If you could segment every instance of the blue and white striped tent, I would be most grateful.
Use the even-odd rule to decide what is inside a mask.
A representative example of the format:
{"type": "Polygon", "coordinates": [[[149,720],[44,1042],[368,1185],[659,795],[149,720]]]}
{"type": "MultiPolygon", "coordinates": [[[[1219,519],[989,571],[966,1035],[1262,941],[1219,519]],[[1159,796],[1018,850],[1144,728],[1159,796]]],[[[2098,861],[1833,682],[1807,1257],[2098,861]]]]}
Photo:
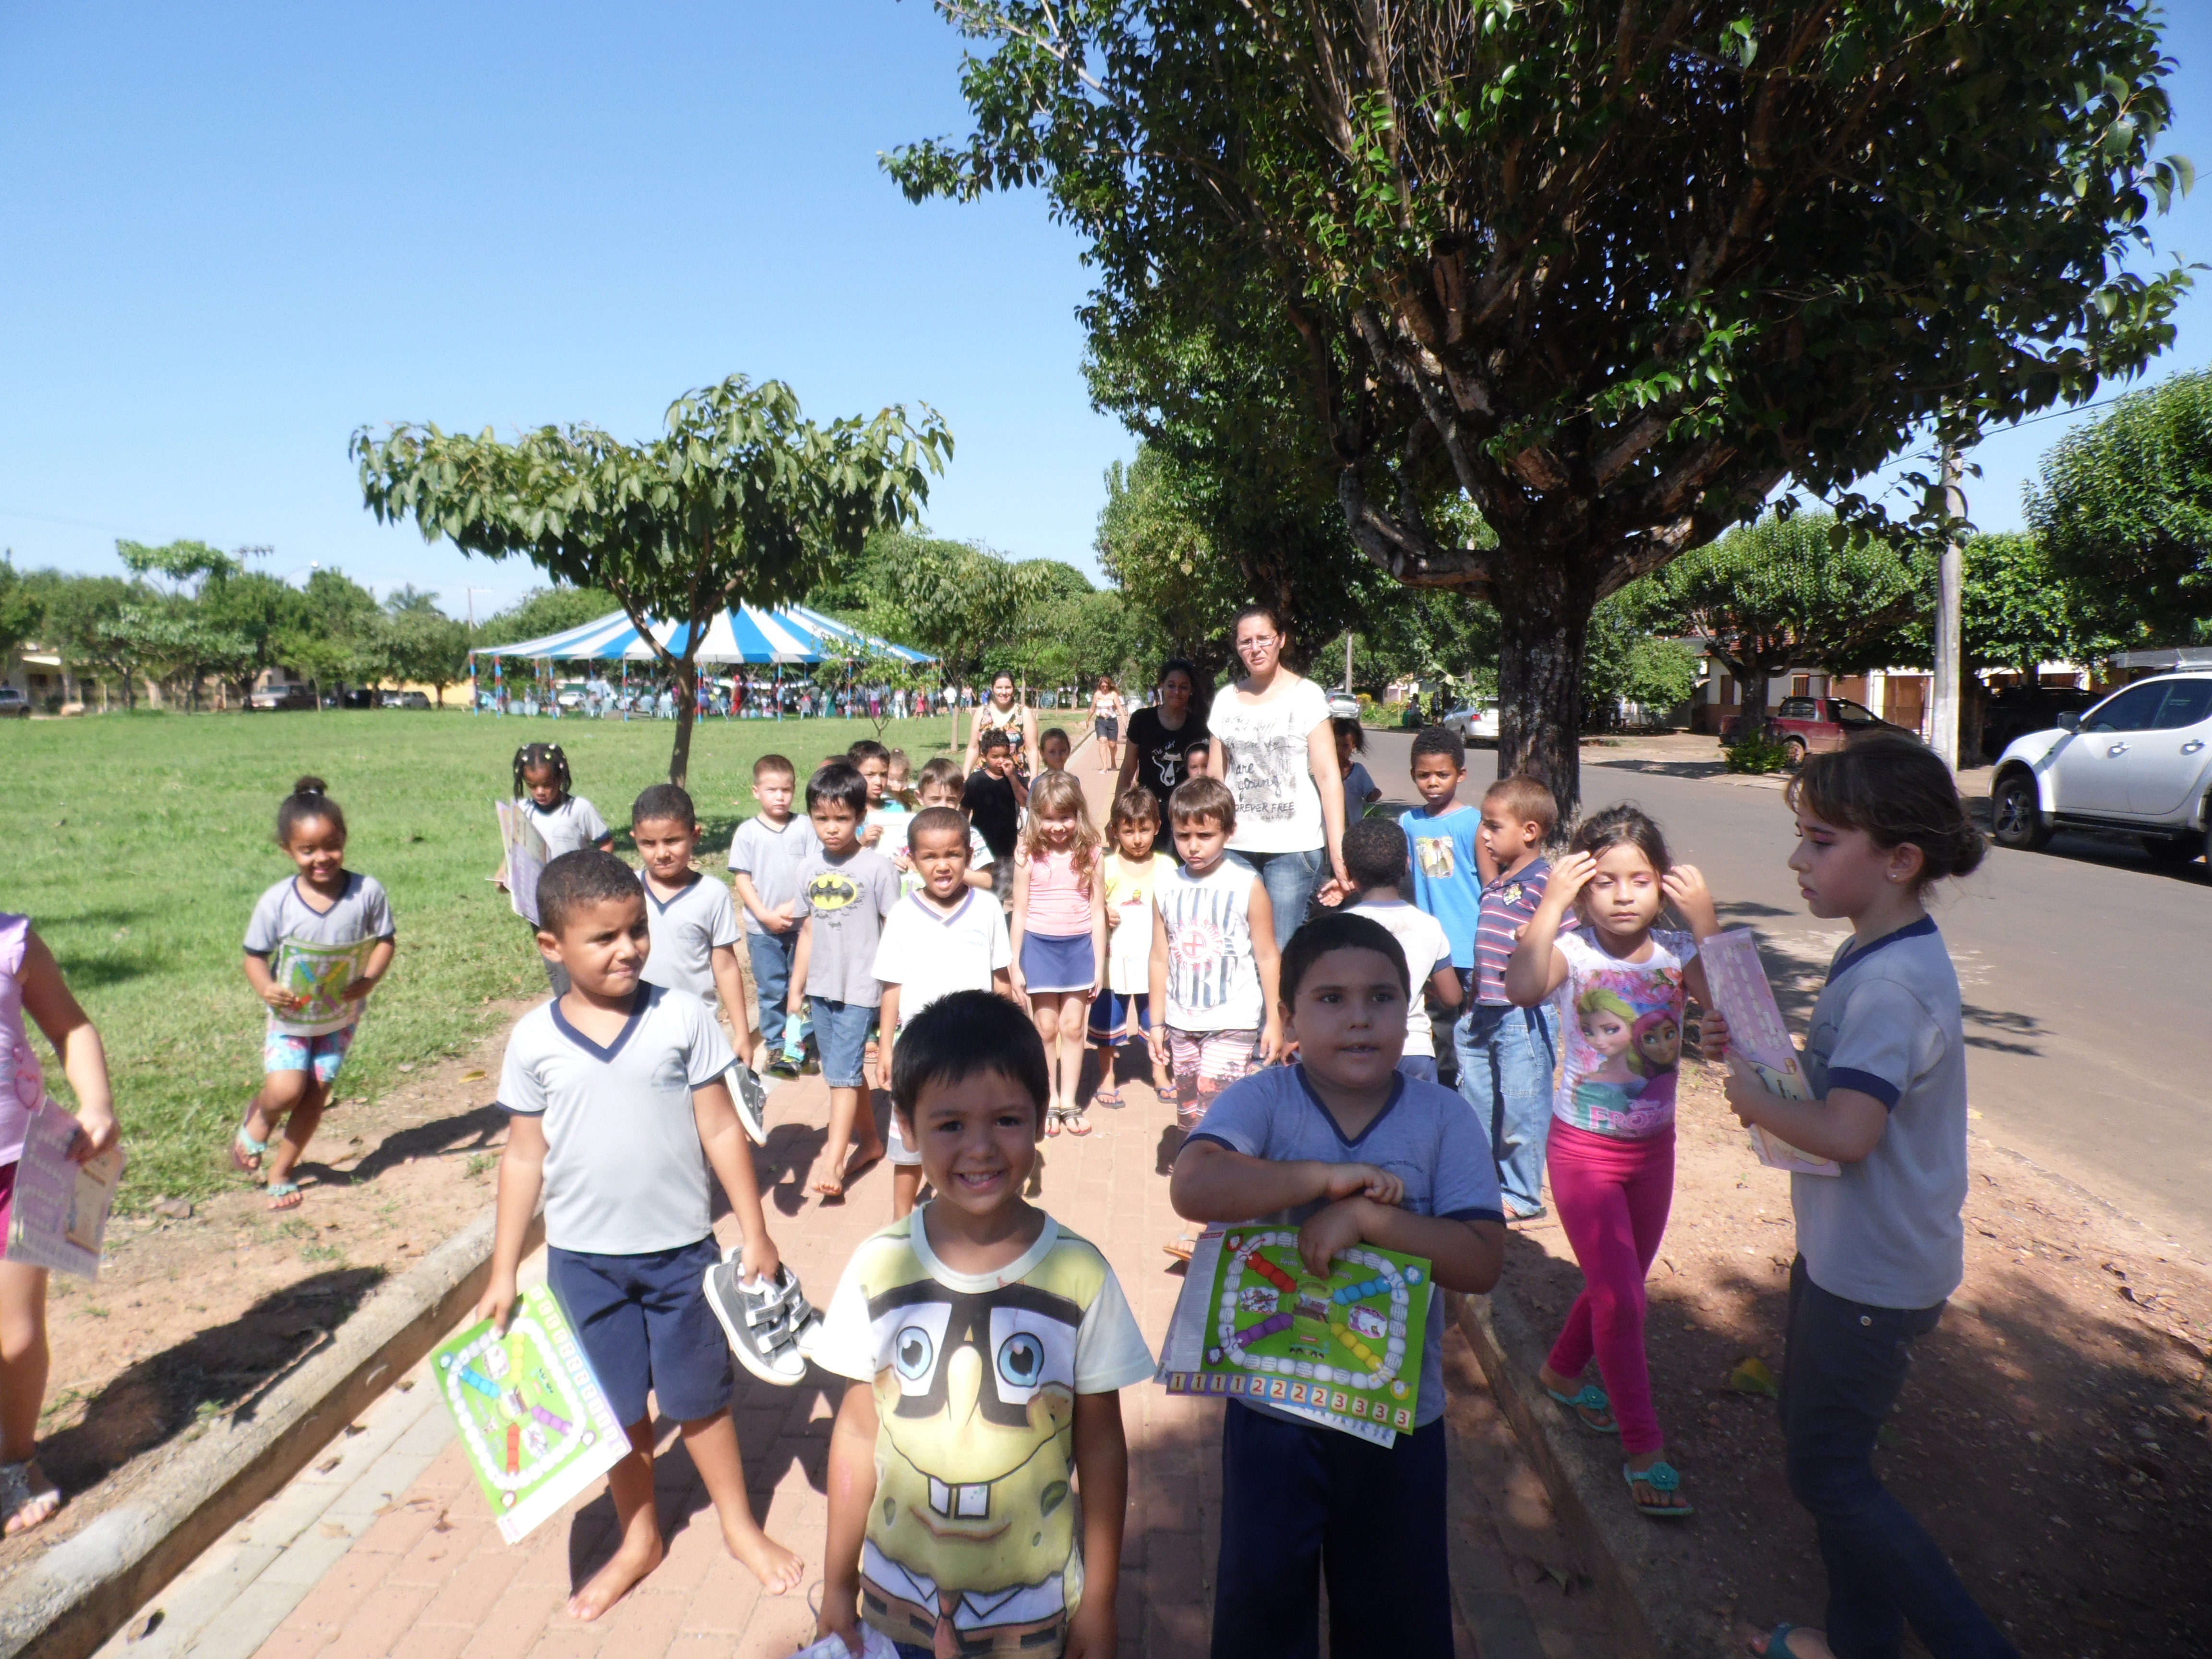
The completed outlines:
{"type": "MultiPolygon", "coordinates": [[[[817,612],[796,605],[769,611],[742,604],[716,615],[708,623],[696,659],[702,664],[816,664],[869,647],[915,663],[934,660],[927,653],[868,635],[817,612]]],[[[477,648],[475,655],[542,660],[652,661],[657,659],[653,648],[625,613],[618,611],[594,622],[534,640],[477,648]]],[[[688,641],[688,623],[653,623],[653,637],[680,657],[688,641]]]]}

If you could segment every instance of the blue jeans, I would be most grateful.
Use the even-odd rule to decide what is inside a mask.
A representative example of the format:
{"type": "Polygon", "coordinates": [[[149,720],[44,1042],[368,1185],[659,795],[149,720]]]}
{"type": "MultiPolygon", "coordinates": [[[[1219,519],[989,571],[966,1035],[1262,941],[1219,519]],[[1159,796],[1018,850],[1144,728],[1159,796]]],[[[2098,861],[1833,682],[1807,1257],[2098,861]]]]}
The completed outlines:
{"type": "Polygon", "coordinates": [[[796,927],[783,934],[747,932],[745,937],[750,961],[756,984],[760,1032],[772,1058],[782,1049],[786,1017],[786,1006],[797,933],[796,927]]]}
{"type": "Polygon", "coordinates": [[[1878,1433],[1907,1376],[1911,1343],[1936,1329],[1943,1305],[1907,1311],[1857,1304],[1825,1291],[1810,1280],[1801,1256],[1791,1265],[1780,1413],[1785,1439],[1785,1468],[1792,1493],[1814,1517],[1830,1587],[1824,1626],[1830,1645],[1844,1659],[1897,1659],[1907,1622],[1929,1650],[1945,1659],[2017,1659],[2017,1650],[1973,1601],[1936,1542],[1881,1483],[1872,1462],[1878,1433]]]}
{"type": "Polygon", "coordinates": [[[1273,911],[1275,943],[1280,951],[1305,919],[1320,882],[1325,861],[1322,848],[1277,853],[1242,853],[1238,855],[1254,866],[1268,896],[1273,911]]]}
{"type": "Polygon", "coordinates": [[[1557,1045],[1557,1012],[1548,1003],[1534,1008],[1474,1004],[1452,1029],[1460,1092],[1468,1100],[1489,1138],[1498,1168],[1502,1194],[1513,1211],[1524,1215],[1540,1211],[1557,1045]]]}

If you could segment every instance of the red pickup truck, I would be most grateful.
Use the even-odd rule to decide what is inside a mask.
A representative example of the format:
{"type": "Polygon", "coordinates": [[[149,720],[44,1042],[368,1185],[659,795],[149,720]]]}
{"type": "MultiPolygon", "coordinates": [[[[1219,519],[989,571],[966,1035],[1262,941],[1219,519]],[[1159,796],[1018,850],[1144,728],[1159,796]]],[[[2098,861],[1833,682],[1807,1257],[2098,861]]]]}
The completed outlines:
{"type": "Polygon", "coordinates": [[[1784,745],[1793,769],[1808,753],[1838,749],[1852,738],[1876,731],[1905,731],[1878,717],[1860,703],[1842,697],[1786,697],[1765,723],[1768,735],[1784,745]]]}

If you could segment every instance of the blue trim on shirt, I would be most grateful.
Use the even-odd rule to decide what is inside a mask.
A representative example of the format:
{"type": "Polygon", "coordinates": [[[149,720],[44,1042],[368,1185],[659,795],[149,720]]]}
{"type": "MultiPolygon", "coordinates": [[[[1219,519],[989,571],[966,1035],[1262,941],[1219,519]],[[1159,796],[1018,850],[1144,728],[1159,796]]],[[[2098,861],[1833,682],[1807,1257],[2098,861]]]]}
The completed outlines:
{"type": "Polygon", "coordinates": [[[1843,1087],[1867,1094],[1881,1101],[1886,1109],[1894,1109],[1902,1091],[1898,1086],[1874,1073],[1850,1067],[1832,1067],[1828,1071],[1827,1082],[1830,1089],[1843,1087]]]}
{"type": "Polygon", "coordinates": [[[950,927],[964,915],[977,890],[971,886],[963,886],[963,897],[949,913],[941,911],[933,903],[922,897],[926,889],[918,889],[907,896],[928,919],[945,927],[950,927]]]}
{"type": "Polygon", "coordinates": [[[1313,1089],[1305,1067],[1301,1061],[1292,1067],[1309,1100],[1328,1121],[1340,1144],[1348,1150],[1355,1149],[1390,1115],[1402,1097],[1406,1079],[1403,1073],[1393,1071],[1389,1097],[1386,1103],[1355,1139],[1347,1137],[1329,1109],[1313,1089]]]}
{"type": "MultiPolygon", "coordinates": [[[[1208,1133],[1200,1130],[1188,1134],[1183,1144],[1184,1147],[1197,1142],[1205,1141],[1218,1145],[1240,1156],[1243,1156],[1240,1150],[1219,1134],[1208,1133]]],[[[1182,1148],[1179,1148],[1176,1156],[1180,1157],[1182,1148]]]]}
{"type": "Polygon", "coordinates": [[[563,1013],[558,998],[550,1005],[556,1029],[603,1064],[611,1063],[621,1052],[643,1018],[663,993],[664,987],[641,982],[634,996],[632,1009],[623,1028],[611,1045],[603,1048],[574,1027],[563,1013]]]}
{"type": "Polygon", "coordinates": [[[1456,1210],[1433,1218],[1459,1222],[1489,1221],[1504,1224],[1506,1219],[1502,1209],[1482,1207],[1456,1210]]]}
{"type": "Polygon", "coordinates": [[[661,901],[653,891],[651,883],[645,871],[639,873],[641,885],[649,901],[653,903],[659,913],[664,915],[673,904],[689,895],[706,879],[702,872],[691,871],[690,881],[667,901],[661,901]]]}
{"type": "Polygon", "coordinates": [[[1920,920],[1879,938],[1861,947],[1846,946],[1832,963],[1825,983],[1832,984],[1838,975],[1891,944],[1905,939],[1937,934],[1939,931],[1933,918],[1924,915],[1920,920]]]}

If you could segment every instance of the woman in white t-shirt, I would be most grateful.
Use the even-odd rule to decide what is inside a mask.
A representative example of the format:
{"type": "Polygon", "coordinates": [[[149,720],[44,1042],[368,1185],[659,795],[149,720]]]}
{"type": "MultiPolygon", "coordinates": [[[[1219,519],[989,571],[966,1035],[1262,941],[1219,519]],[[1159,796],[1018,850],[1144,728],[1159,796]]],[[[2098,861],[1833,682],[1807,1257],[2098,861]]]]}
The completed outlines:
{"type": "Polygon", "coordinates": [[[1247,674],[1215,699],[1209,715],[1212,772],[1227,783],[1237,800],[1237,827],[1228,846],[1255,867],[1270,896],[1278,947],[1287,943],[1316,896],[1333,905],[1349,887],[1341,859],[1345,799],[1330,713],[1323,690],[1280,662],[1289,635],[1271,608],[1255,605],[1240,610],[1232,624],[1233,647],[1247,674]]]}

